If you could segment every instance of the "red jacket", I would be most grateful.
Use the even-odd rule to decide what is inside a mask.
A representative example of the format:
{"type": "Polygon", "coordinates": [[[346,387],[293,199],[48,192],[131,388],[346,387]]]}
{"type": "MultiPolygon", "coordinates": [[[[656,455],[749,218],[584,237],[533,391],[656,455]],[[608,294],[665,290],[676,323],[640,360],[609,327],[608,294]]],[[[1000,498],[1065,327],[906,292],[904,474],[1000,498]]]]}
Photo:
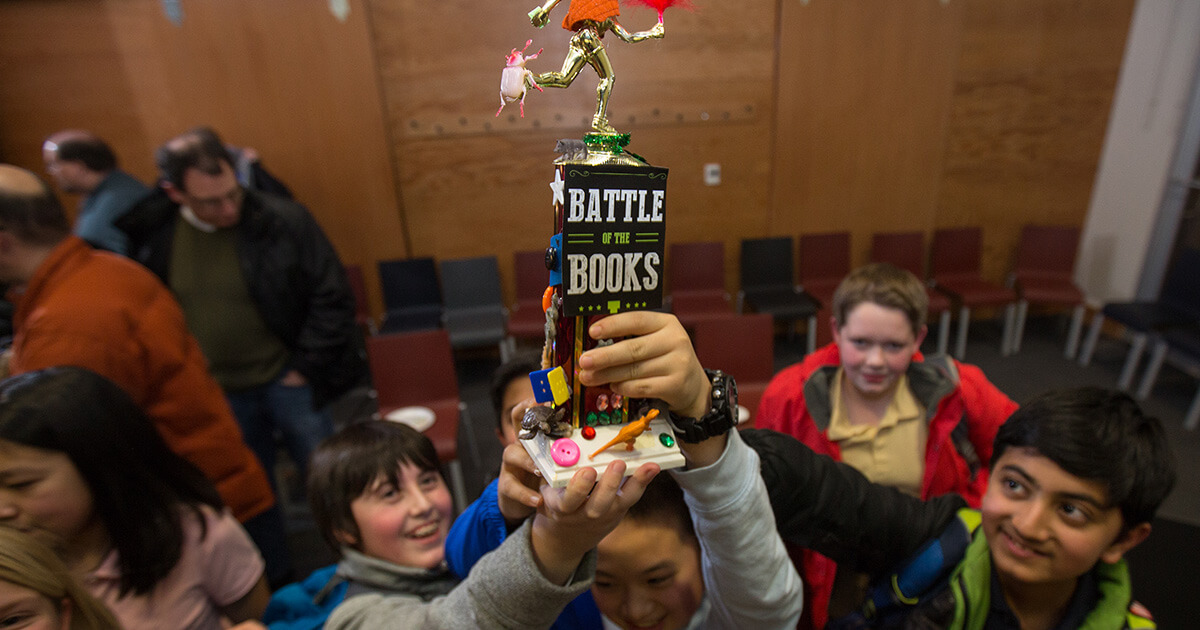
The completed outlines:
{"type": "MultiPolygon", "coordinates": [[[[1018,406],[988,381],[979,368],[947,358],[941,369],[932,361],[927,363],[918,351],[908,371],[909,386],[917,400],[926,408],[928,427],[922,494],[923,499],[950,493],[961,494],[972,507],[978,508],[986,488],[994,438],[999,427],[1018,406]]],[[[830,384],[841,361],[836,344],[830,344],[808,355],[802,362],[784,369],[772,379],[759,405],[755,419],[756,427],[774,430],[794,436],[816,452],[841,460],[840,447],[826,437],[831,414],[830,384]]],[[[832,561],[814,552],[803,550],[803,563],[799,568],[805,581],[806,610],[816,628],[823,627],[836,568],[832,561]]]]}
{"type": "Polygon", "coordinates": [[[34,273],[23,293],[15,297],[13,353],[9,368],[13,375],[61,364],[88,368],[120,385],[152,420],[169,447],[200,469],[213,483],[235,516],[243,522],[275,504],[265,471],[244,442],[239,427],[219,385],[210,376],[202,352],[187,329],[183,314],[170,292],[151,273],[133,261],[111,253],[96,251],[73,235],[57,245],[34,273]]]}

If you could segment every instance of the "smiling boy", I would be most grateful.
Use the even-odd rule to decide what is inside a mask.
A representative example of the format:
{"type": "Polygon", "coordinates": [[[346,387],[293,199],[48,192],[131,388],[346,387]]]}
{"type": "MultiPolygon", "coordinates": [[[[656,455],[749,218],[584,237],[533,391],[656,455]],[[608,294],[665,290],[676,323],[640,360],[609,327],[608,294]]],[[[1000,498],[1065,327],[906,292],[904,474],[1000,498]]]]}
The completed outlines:
{"type": "MultiPolygon", "coordinates": [[[[1176,482],[1172,455],[1159,420],[1145,416],[1129,395],[1095,388],[1082,388],[1048,393],[1027,402],[1001,426],[994,441],[992,468],[980,511],[967,509],[963,497],[951,494],[924,501],[869,481],[854,468],[819,455],[790,436],[771,431],[752,430],[713,437],[691,447],[687,454],[690,471],[675,475],[686,492],[705,491],[709,502],[760,476],[769,492],[778,532],[783,539],[820,552],[853,569],[868,573],[876,583],[857,611],[830,622],[829,628],[947,628],[971,630],[1094,630],[1156,627],[1142,607],[1134,602],[1124,554],[1149,536],[1153,516],[1176,482]],[[761,465],[727,466],[738,459],[761,465]]],[[[679,325],[670,315],[636,312],[610,316],[591,327],[594,338],[639,336],[591,351],[580,358],[580,380],[586,384],[622,381],[616,391],[633,398],[651,391],[677,410],[702,408],[710,389],[693,385],[704,380],[685,334],[674,334],[679,325]]],[[[703,571],[708,596],[724,598],[763,574],[763,564],[725,553],[704,559],[703,571]]],[[[532,506],[519,491],[533,476],[531,462],[523,475],[507,458],[501,477],[502,496],[532,506]]],[[[706,557],[718,549],[700,528],[709,520],[696,512],[706,503],[687,496],[706,557]]],[[[782,623],[742,622],[737,628],[785,627],[782,623]]],[[[764,613],[781,604],[774,599],[756,604],[764,613]]],[[[740,527],[752,527],[757,519],[744,511],[740,527]]]]}
{"type": "Polygon", "coordinates": [[[882,628],[1051,629],[1154,628],[1144,609],[1132,601],[1129,574],[1122,557],[1149,535],[1153,516],[1175,482],[1174,464],[1160,422],[1145,416],[1129,396],[1092,387],[1047,393],[1024,404],[998,431],[990,480],[979,511],[964,509],[963,499],[950,494],[924,503],[870,482],[848,467],[817,456],[796,442],[771,432],[749,432],[745,440],[759,452],[782,538],[819,551],[878,580],[859,611],[830,622],[830,628],[882,628]]]}
{"type": "MultiPolygon", "coordinates": [[[[755,418],[755,426],[791,434],[817,452],[853,466],[871,480],[924,499],[954,492],[964,497],[971,507],[978,507],[987,485],[993,438],[998,428],[1017,405],[990,383],[979,368],[942,356],[922,357],[919,348],[926,335],[927,292],[923,283],[912,273],[882,262],[856,268],[840,283],[833,297],[831,323],[834,342],[775,375],[765,392],[755,418]]],[[[806,618],[816,629],[824,626],[828,615],[839,616],[861,597],[862,577],[840,572],[832,561],[809,550],[791,549],[805,580],[806,618]]]]}

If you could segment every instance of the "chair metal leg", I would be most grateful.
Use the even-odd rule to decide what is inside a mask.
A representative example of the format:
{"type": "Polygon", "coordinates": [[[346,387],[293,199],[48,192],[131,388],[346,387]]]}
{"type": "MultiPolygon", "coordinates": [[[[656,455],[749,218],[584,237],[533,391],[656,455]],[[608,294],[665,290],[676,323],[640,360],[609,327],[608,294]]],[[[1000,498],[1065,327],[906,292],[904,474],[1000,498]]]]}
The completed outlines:
{"type": "Polygon", "coordinates": [[[1136,397],[1141,400],[1145,400],[1150,395],[1164,361],[1169,349],[1168,345],[1163,339],[1158,339],[1155,343],[1152,353],[1142,379],[1136,392],[1136,397]]]}
{"type": "Polygon", "coordinates": [[[447,463],[456,514],[460,514],[464,511],[468,504],[467,500],[463,474],[460,460],[456,459],[447,463]]]}
{"type": "Polygon", "coordinates": [[[1079,304],[1074,309],[1068,333],[1068,338],[1064,356],[1069,360],[1075,359],[1078,350],[1082,329],[1082,325],[1086,310],[1085,305],[1079,304]]]}
{"type": "Polygon", "coordinates": [[[945,310],[939,315],[937,353],[944,355],[947,353],[949,340],[951,321],[951,314],[950,310],[945,310]]]}
{"type": "Polygon", "coordinates": [[[1017,315],[1016,324],[1012,335],[1010,339],[1010,352],[1014,354],[1018,353],[1022,344],[1025,327],[1027,319],[1027,314],[1029,306],[1029,302],[1023,299],[1018,302],[1017,309],[1017,315]]]}
{"type": "Polygon", "coordinates": [[[1118,389],[1124,391],[1128,391],[1131,386],[1136,369],[1146,345],[1148,337],[1147,333],[1137,332],[1130,334],[1131,342],[1131,346],[1117,384],[1118,389]]]}
{"type": "MultiPolygon", "coordinates": [[[[1029,304],[1027,300],[1022,299],[1016,305],[1014,323],[1008,335],[1008,343],[1007,354],[1013,354],[1019,352],[1023,336],[1029,304]]],[[[1011,305],[1005,309],[1007,314],[1007,308],[1011,308],[1011,305]]],[[[1006,316],[1006,326],[1008,324],[1006,316]]]]}
{"type": "Polygon", "coordinates": [[[965,353],[968,329],[970,318],[970,308],[966,306],[961,306],[959,314],[959,324],[955,352],[955,357],[960,361],[965,360],[965,353]]]}
{"type": "Polygon", "coordinates": [[[1088,334],[1080,351],[1079,360],[1079,364],[1083,366],[1088,366],[1092,358],[1104,321],[1104,316],[1101,311],[1097,311],[1093,318],[1088,334]]]}
{"type": "Polygon", "coordinates": [[[465,432],[468,452],[475,462],[482,462],[479,448],[467,405],[463,402],[459,402],[459,433],[465,432]]]}
{"type": "Polygon", "coordinates": [[[815,350],[817,327],[817,319],[815,315],[810,315],[807,321],[807,337],[806,341],[807,353],[812,354],[815,350]]]}
{"type": "Polygon", "coordinates": [[[1196,396],[1193,400],[1185,417],[1184,427],[1188,430],[1195,430],[1198,424],[1200,424],[1200,391],[1198,391],[1196,396]]]}

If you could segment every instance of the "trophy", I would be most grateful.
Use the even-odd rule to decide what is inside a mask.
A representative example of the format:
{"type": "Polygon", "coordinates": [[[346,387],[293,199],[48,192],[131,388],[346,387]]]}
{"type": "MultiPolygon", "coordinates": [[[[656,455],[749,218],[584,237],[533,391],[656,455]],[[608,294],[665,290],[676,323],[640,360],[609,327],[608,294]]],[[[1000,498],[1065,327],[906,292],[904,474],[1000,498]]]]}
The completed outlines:
{"type": "MultiPolygon", "coordinates": [[[[650,30],[632,33],[618,24],[618,0],[571,0],[562,27],[574,32],[561,71],[535,74],[524,65],[544,51],[524,56],[532,41],[509,53],[501,82],[501,104],[523,102],[528,88],[568,88],[585,65],[594,68],[600,79],[591,130],[581,140],[567,139],[558,142],[552,182],[554,229],[545,257],[550,279],[542,303],[546,318],[541,370],[529,375],[540,406],[527,409],[518,438],[550,485],[563,487],[578,468],[592,466],[602,470],[613,459],[626,460],[628,476],[644,463],[654,462],[664,469],[683,466],[684,460],[660,400],[626,398],[605,386],[589,387],[580,384],[576,368],[579,356],[590,349],[614,340],[592,340],[586,332],[592,319],[631,310],[661,308],[666,218],[667,169],[650,165],[645,159],[627,150],[631,135],[617,132],[608,121],[607,108],[615,75],[601,37],[610,32],[627,44],[664,37],[663,9],[677,3],[670,0],[638,0],[658,10],[658,23],[650,30]]],[[[550,0],[528,13],[534,27],[547,25],[550,13],[562,0],[550,0]]]]}

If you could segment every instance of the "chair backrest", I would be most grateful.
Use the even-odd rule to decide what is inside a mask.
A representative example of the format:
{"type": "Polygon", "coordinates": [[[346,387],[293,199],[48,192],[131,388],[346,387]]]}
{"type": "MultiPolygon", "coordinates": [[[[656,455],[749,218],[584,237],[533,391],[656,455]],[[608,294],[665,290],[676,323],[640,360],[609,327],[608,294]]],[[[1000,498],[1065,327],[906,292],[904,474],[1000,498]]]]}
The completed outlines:
{"type": "Polygon", "coordinates": [[[440,268],[444,294],[444,305],[448,310],[494,305],[502,309],[503,305],[497,260],[495,256],[486,256],[471,258],[440,261],[440,268]]]}
{"type": "Polygon", "coordinates": [[[1162,302],[1190,311],[1200,317],[1200,249],[1181,246],[1177,250],[1166,274],[1159,298],[1162,302]]]}
{"type": "Polygon", "coordinates": [[[1015,273],[1031,273],[1041,275],[1069,276],[1073,274],[1080,235],[1080,228],[1073,226],[1025,225],[1022,230],[1013,267],[1015,273]]]}
{"type": "Polygon", "coordinates": [[[344,267],[346,274],[348,283],[354,296],[355,302],[355,321],[360,325],[368,323],[371,319],[367,302],[367,298],[364,278],[362,268],[358,265],[347,265],[344,267]]]}
{"type": "Polygon", "coordinates": [[[925,279],[925,260],[924,235],[920,232],[899,232],[895,233],[878,233],[873,235],[870,261],[889,263],[909,271],[921,279],[925,279]]]}
{"type": "Polygon", "coordinates": [[[724,249],[722,241],[697,242],[675,243],[670,245],[668,262],[668,286],[671,291],[724,290],[724,249]]]}
{"type": "Polygon", "coordinates": [[[379,261],[378,266],[386,310],[401,310],[406,307],[442,304],[441,292],[433,258],[424,258],[403,259],[379,261]]]}
{"type": "Polygon", "coordinates": [[[794,285],[792,241],[791,237],[771,237],[769,238],[745,239],[741,241],[740,270],[742,290],[783,286],[790,287],[794,285]]]}
{"type": "Polygon", "coordinates": [[[739,381],[747,383],[755,382],[764,383],[770,380],[774,373],[774,328],[773,318],[769,313],[730,315],[699,320],[696,324],[693,339],[696,353],[702,365],[724,371],[734,376],[739,381]]]}
{"type": "Polygon", "coordinates": [[[804,234],[799,237],[799,280],[802,285],[812,282],[832,283],[836,285],[850,272],[850,255],[851,237],[849,231],[817,234],[804,234]]]}
{"type": "Polygon", "coordinates": [[[381,409],[427,403],[428,401],[459,397],[459,390],[448,333],[443,328],[423,331],[376,335],[368,338],[366,342],[373,383],[381,409]]]}
{"type": "Polygon", "coordinates": [[[519,251],[514,253],[514,262],[516,285],[516,300],[540,300],[549,282],[549,272],[545,267],[545,251],[519,251]]]}
{"type": "Polygon", "coordinates": [[[935,278],[942,276],[978,276],[980,272],[981,258],[982,232],[979,227],[966,227],[964,228],[953,228],[939,229],[934,232],[930,261],[930,275],[935,278]]]}

